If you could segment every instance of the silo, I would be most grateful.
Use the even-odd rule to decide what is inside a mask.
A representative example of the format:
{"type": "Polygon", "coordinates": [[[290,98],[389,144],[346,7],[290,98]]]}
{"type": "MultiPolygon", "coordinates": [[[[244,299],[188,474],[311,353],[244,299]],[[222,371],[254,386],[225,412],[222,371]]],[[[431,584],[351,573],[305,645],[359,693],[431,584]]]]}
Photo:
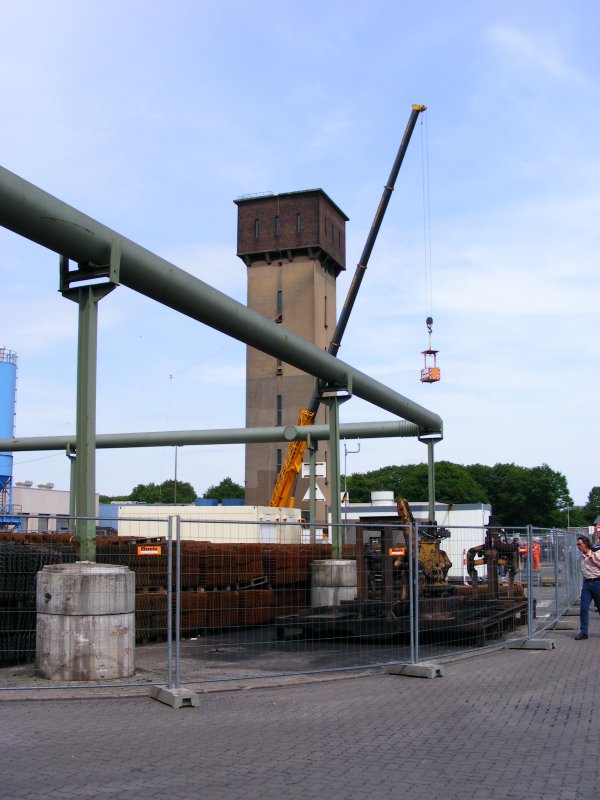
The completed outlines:
{"type": "MultiPolygon", "coordinates": [[[[16,374],[17,354],[0,345],[0,438],[13,438],[14,434],[16,384],[16,374]]],[[[0,512],[5,513],[12,513],[12,476],[13,460],[12,453],[0,453],[0,512]]]]}

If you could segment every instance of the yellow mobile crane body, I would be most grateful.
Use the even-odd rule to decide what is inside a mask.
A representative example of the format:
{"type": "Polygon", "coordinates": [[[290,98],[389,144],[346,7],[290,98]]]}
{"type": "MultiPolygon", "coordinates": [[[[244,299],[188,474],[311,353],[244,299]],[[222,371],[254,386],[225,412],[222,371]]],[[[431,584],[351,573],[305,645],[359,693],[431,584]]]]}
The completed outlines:
{"type": "MultiPolygon", "coordinates": [[[[291,442],[289,444],[285,460],[282,466],[269,503],[270,507],[289,507],[293,508],[295,499],[293,494],[296,477],[300,471],[306,446],[306,440],[291,442]]],[[[313,423],[317,412],[312,412],[302,407],[299,411],[297,425],[309,425],[313,423]]]]}

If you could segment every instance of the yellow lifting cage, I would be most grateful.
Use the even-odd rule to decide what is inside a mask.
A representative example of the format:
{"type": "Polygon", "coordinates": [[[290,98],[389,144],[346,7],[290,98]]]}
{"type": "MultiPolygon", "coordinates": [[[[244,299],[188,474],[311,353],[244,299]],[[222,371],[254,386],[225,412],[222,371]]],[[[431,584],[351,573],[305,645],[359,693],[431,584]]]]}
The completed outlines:
{"type": "Polygon", "coordinates": [[[439,350],[430,349],[421,352],[424,356],[424,366],[421,370],[421,376],[420,378],[421,382],[432,383],[439,381],[441,377],[441,372],[436,363],[436,357],[439,350]]]}
{"type": "Polygon", "coordinates": [[[421,370],[421,374],[420,381],[426,383],[433,383],[439,381],[441,377],[441,372],[436,362],[438,350],[431,348],[431,338],[433,321],[432,317],[427,317],[426,324],[429,335],[429,345],[428,349],[421,351],[424,357],[424,366],[421,370]]]}

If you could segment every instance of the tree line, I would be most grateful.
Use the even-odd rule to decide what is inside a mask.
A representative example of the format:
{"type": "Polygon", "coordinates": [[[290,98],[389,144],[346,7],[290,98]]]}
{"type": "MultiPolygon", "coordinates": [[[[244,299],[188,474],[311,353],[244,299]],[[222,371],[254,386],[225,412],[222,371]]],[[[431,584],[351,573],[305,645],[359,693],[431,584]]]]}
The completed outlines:
{"type": "MultiPolygon", "coordinates": [[[[129,495],[115,496],[100,495],[100,503],[123,502],[133,502],[149,504],[193,504],[199,497],[191,483],[169,479],[160,484],[150,483],[136,485],[129,495]]],[[[244,487],[227,477],[218,484],[210,487],[201,495],[199,499],[212,499],[220,502],[224,499],[243,499],[245,494],[244,487]]]]}
{"type": "MultiPolygon", "coordinates": [[[[486,503],[491,505],[494,519],[498,524],[508,526],[530,524],[539,527],[581,527],[593,524],[600,515],[600,486],[590,489],[587,504],[576,507],[569,493],[566,477],[545,464],[529,468],[510,463],[491,466],[476,464],[464,466],[447,461],[439,461],[435,469],[436,500],[445,504],[486,503]]],[[[345,479],[351,503],[370,502],[371,491],[392,491],[395,498],[403,498],[409,501],[426,501],[428,497],[428,471],[425,463],[400,466],[389,466],[363,473],[353,473],[345,479]]],[[[193,504],[198,497],[191,483],[169,479],[160,484],[137,484],[129,495],[112,497],[101,495],[100,502],[125,501],[152,504],[193,504]]],[[[220,483],[210,487],[201,495],[201,499],[243,499],[245,494],[243,486],[226,477],[220,483]]]]}
{"type": "MultiPolygon", "coordinates": [[[[447,461],[439,461],[435,467],[435,489],[436,501],[444,503],[490,503],[495,522],[506,526],[529,524],[539,527],[580,527],[593,524],[600,513],[600,487],[594,487],[590,490],[587,503],[582,506],[575,506],[569,492],[566,477],[545,464],[529,468],[516,465],[498,463],[493,466],[478,464],[464,466],[447,461]]],[[[390,466],[364,473],[354,473],[346,478],[350,502],[369,502],[371,491],[392,491],[395,497],[413,501],[425,501],[428,496],[428,466],[423,463],[400,466],[390,466]]]]}

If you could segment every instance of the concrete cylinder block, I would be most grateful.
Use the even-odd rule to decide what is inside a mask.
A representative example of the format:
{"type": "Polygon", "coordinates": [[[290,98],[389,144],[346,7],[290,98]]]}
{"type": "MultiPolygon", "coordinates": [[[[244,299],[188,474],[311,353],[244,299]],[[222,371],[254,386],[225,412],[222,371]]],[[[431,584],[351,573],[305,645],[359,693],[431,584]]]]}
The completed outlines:
{"type": "Polygon", "coordinates": [[[357,596],[357,575],[356,560],[321,560],[313,562],[312,567],[311,598],[311,604],[313,608],[329,606],[338,606],[343,601],[355,600],[357,596]]]}
{"type": "Polygon", "coordinates": [[[89,562],[78,562],[74,564],[47,564],[37,576],[37,608],[36,667],[39,674],[52,680],[77,681],[104,680],[131,676],[134,670],[135,640],[135,575],[127,567],[89,562]]]}

